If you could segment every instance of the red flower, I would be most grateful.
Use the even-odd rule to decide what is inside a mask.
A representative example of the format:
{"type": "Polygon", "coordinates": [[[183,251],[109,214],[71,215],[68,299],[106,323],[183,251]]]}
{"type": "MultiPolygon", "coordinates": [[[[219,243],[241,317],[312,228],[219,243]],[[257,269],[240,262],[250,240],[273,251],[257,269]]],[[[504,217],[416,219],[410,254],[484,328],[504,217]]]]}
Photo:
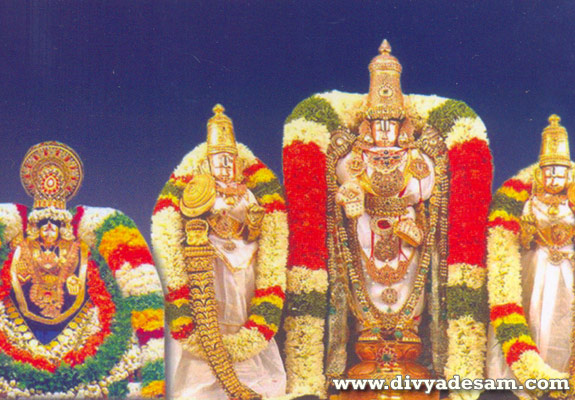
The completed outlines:
{"type": "Polygon", "coordinates": [[[510,348],[506,356],[506,361],[508,365],[512,365],[514,363],[519,360],[520,357],[524,352],[532,350],[539,352],[536,346],[520,341],[513,344],[510,348]]]}
{"type": "Polygon", "coordinates": [[[527,191],[530,195],[531,194],[532,188],[532,184],[523,182],[517,179],[512,178],[503,183],[503,187],[508,187],[512,188],[519,193],[519,192],[523,191],[527,191]]]}
{"type": "Polygon", "coordinates": [[[244,326],[249,329],[255,328],[265,337],[266,341],[270,341],[276,333],[273,330],[266,326],[258,324],[250,320],[246,322],[244,326]]]}
{"type": "Polygon", "coordinates": [[[190,324],[182,325],[179,330],[171,330],[172,337],[177,340],[179,340],[187,338],[191,334],[194,329],[194,324],[192,323],[188,323],[190,324]]]}
{"type": "Polygon", "coordinates": [[[448,236],[449,246],[448,264],[465,263],[485,267],[485,257],[486,221],[491,201],[492,159],[486,142],[476,138],[455,146],[449,151],[449,157],[451,180],[448,216],[449,232],[448,236]]]}
{"type": "Polygon", "coordinates": [[[119,244],[110,254],[107,261],[110,268],[114,272],[121,268],[125,262],[129,262],[134,268],[142,264],[152,264],[153,260],[151,254],[146,246],[134,246],[126,244],[119,244]]]}
{"type": "Polygon", "coordinates": [[[162,198],[164,199],[159,199],[155,206],[154,211],[153,209],[153,214],[155,214],[160,211],[166,208],[172,207],[176,212],[180,212],[179,205],[170,198],[162,198]]]}
{"type": "Polygon", "coordinates": [[[284,171],[284,177],[287,196],[287,201],[290,211],[288,215],[289,231],[290,231],[289,244],[288,266],[304,266],[313,270],[327,269],[327,263],[328,253],[326,244],[327,226],[326,220],[327,208],[326,157],[316,143],[305,144],[299,141],[295,141],[283,149],[284,171]]]}
{"type": "Polygon", "coordinates": [[[490,321],[494,321],[499,318],[505,317],[514,313],[524,316],[524,312],[523,308],[515,303],[510,303],[506,304],[493,306],[490,313],[490,321]]]}
{"type": "Polygon", "coordinates": [[[270,287],[261,289],[256,289],[254,295],[254,297],[262,297],[267,296],[273,294],[278,296],[283,299],[285,299],[285,294],[282,289],[281,286],[274,286],[270,287]]]}
{"type": "Polygon", "coordinates": [[[190,294],[190,288],[187,286],[183,286],[177,289],[169,289],[168,293],[166,296],[166,301],[169,302],[173,302],[180,299],[185,299],[189,298],[190,294]]]}

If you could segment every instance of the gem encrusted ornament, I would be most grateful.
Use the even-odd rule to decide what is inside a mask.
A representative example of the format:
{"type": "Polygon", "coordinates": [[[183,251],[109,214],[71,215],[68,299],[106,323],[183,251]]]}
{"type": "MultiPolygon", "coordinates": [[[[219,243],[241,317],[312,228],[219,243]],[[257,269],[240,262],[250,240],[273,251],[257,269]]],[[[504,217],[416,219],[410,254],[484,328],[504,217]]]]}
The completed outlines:
{"type": "MultiPolygon", "coordinates": [[[[347,365],[346,347],[350,337],[347,329],[348,311],[352,307],[357,320],[372,328],[362,332],[355,351],[370,366],[396,359],[415,361],[422,349],[412,331],[416,304],[423,292],[425,281],[431,279],[431,292],[427,303],[433,317],[431,331],[438,333],[445,329],[445,335],[431,335],[435,372],[448,378],[455,375],[481,379],[484,369],[485,327],[479,305],[483,303],[485,239],[485,219],[488,209],[492,168],[485,127],[473,111],[461,102],[433,96],[402,95],[399,80],[401,67],[385,41],[370,67],[370,95],[333,92],[317,94],[301,102],[287,119],[284,130],[284,174],[289,205],[290,243],[288,282],[288,306],[286,319],[286,360],[288,371],[288,390],[295,394],[313,394],[325,399],[331,378],[342,378],[347,365]],[[397,311],[388,312],[388,304],[398,302],[390,286],[381,285],[382,291],[368,290],[367,264],[358,257],[371,241],[358,242],[358,220],[366,214],[372,219],[413,220],[416,224],[394,229],[396,234],[426,248],[435,248],[447,262],[443,267],[431,262],[430,253],[422,250],[411,298],[397,311]],[[406,212],[409,202],[401,196],[402,188],[378,193],[372,180],[363,178],[367,169],[393,168],[394,161],[376,157],[367,156],[377,142],[386,146],[390,142],[372,137],[369,127],[385,118],[410,121],[410,129],[404,122],[397,133],[397,144],[414,164],[403,167],[403,181],[424,180],[433,175],[437,185],[435,198],[424,207],[415,204],[412,211],[406,212]],[[366,194],[364,203],[355,196],[340,196],[341,176],[346,171],[355,181],[358,188],[366,194]],[[437,161],[433,167],[423,168],[417,153],[422,153],[437,161]],[[345,169],[336,162],[357,147],[357,152],[345,169]],[[335,205],[336,198],[351,205],[364,204],[354,217],[347,206],[335,205]],[[434,237],[446,238],[436,245],[434,237]],[[386,304],[380,309],[373,304],[378,302],[386,304]],[[386,360],[376,357],[380,353],[385,354],[386,360]],[[471,200],[468,194],[471,190],[475,195],[471,200]],[[327,331],[329,341],[323,343],[327,331]],[[388,340],[381,341],[384,332],[388,340]]],[[[386,368],[380,372],[396,375],[402,372],[386,368]]],[[[377,232],[377,227],[371,226],[365,232],[377,232]]],[[[364,251],[364,258],[371,259],[370,251],[364,251]]],[[[388,122],[383,128],[393,128],[394,124],[388,122]]],[[[379,257],[388,258],[382,248],[379,257]]]]}
{"type": "Polygon", "coordinates": [[[66,210],[66,202],[77,193],[83,178],[82,164],[77,154],[66,145],[56,142],[45,142],[30,148],[22,163],[21,178],[24,188],[34,199],[34,208],[11,204],[0,204],[0,357],[0,393],[13,397],[55,398],[59,397],[80,398],[125,397],[129,395],[141,397],[164,397],[163,303],[161,285],[146,243],[132,221],[120,212],[109,208],[78,207],[66,210]]]}

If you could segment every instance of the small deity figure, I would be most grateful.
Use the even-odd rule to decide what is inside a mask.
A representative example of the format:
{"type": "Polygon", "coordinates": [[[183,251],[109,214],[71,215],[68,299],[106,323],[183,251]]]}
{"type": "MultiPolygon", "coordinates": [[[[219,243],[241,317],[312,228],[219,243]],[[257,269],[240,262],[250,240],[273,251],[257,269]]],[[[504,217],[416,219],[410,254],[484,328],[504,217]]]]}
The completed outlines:
{"type": "MultiPolygon", "coordinates": [[[[521,282],[517,282],[517,288],[522,295],[520,301],[504,301],[515,306],[512,310],[499,305],[501,296],[496,291],[510,290],[504,286],[499,288],[495,287],[495,274],[490,290],[492,309],[492,321],[489,337],[487,370],[490,378],[516,378],[523,382],[526,377],[516,370],[523,352],[529,350],[538,352],[537,360],[532,360],[527,368],[534,369],[531,376],[536,377],[543,372],[537,370],[543,365],[551,371],[547,377],[560,377],[560,373],[573,372],[572,348],[573,342],[573,313],[572,306],[574,298],[573,277],[575,258],[574,236],[575,232],[575,189],[567,133],[556,114],[549,117],[549,124],[543,131],[539,163],[533,168],[521,174],[518,179],[529,177],[530,185],[516,179],[506,182],[500,193],[500,199],[504,194],[515,198],[515,207],[523,210],[516,217],[518,232],[511,242],[514,247],[504,248],[511,253],[516,248],[520,256],[512,266],[506,278],[510,280],[519,279],[511,272],[520,270],[521,282]],[[529,197],[515,195],[520,190],[530,191],[529,197]],[[518,344],[523,344],[523,350],[519,349],[518,344]]],[[[490,246],[491,274],[497,273],[505,259],[498,258],[496,252],[501,250],[490,246]]],[[[537,392],[516,391],[518,397],[526,399],[539,397],[537,392]]],[[[498,207],[505,207],[504,199],[494,204],[492,215],[498,211],[498,207]]]]}
{"type": "MultiPolygon", "coordinates": [[[[332,384],[334,379],[392,379],[399,375],[417,379],[453,376],[481,378],[484,367],[485,328],[476,313],[479,294],[484,283],[485,222],[490,196],[491,164],[484,126],[474,112],[462,102],[431,96],[403,95],[400,81],[402,68],[386,39],[369,65],[370,85],[368,95],[331,92],[315,95],[301,102],[287,119],[284,131],[284,171],[290,223],[290,252],[288,272],[288,307],[285,319],[288,392],[313,394],[325,399],[330,393],[340,399],[438,399],[438,392],[404,391],[337,391],[332,384]],[[306,375],[306,369],[324,358],[323,379],[314,373],[306,375]],[[349,354],[350,342],[355,345],[356,358],[349,354]],[[472,214],[465,215],[464,207],[470,207],[472,214]],[[464,236],[472,243],[462,245],[464,236]],[[468,218],[478,221],[470,225],[468,218]]],[[[476,393],[461,396],[478,397],[476,393]]]]}
{"type": "Polygon", "coordinates": [[[13,397],[37,396],[41,398],[68,397],[88,397],[101,398],[108,395],[123,398],[129,395],[144,397],[164,397],[163,348],[163,310],[161,284],[145,242],[131,220],[116,210],[78,206],[73,211],[66,210],[66,202],[78,192],[83,178],[83,166],[77,154],[70,148],[58,142],[45,142],[32,147],[25,156],[21,169],[21,180],[25,189],[34,199],[33,209],[13,204],[0,204],[0,265],[2,280],[0,291],[0,346],[3,351],[0,373],[0,393],[13,397]],[[141,370],[150,375],[144,383],[139,377],[141,370]]]}
{"type": "Polygon", "coordinates": [[[284,296],[287,229],[280,186],[275,176],[244,147],[236,144],[232,122],[220,104],[213,109],[215,115],[207,122],[207,143],[188,155],[172,176],[161,195],[153,219],[154,248],[167,277],[169,309],[173,310],[168,316],[173,337],[179,341],[171,343],[174,350],[170,360],[173,365],[172,379],[172,394],[174,398],[203,400],[254,399],[285,394],[285,372],[278,348],[273,336],[280,322],[284,296]],[[174,222],[170,225],[163,222],[167,218],[174,222]]]}

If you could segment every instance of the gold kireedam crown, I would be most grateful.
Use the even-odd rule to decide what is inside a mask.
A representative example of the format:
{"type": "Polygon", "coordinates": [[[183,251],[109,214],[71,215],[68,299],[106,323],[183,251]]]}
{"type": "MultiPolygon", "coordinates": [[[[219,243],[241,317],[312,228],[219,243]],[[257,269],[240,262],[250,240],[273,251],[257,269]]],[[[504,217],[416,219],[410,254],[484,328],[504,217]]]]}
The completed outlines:
{"type": "Polygon", "coordinates": [[[207,151],[208,155],[224,152],[235,154],[238,154],[235,138],[234,130],[232,121],[228,116],[224,114],[225,109],[222,105],[216,104],[213,109],[214,115],[207,121],[207,151]]]}
{"type": "Polygon", "coordinates": [[[84,175],[82,162],[76,152],[64,144],[54,141],[49,141],[38,144],[30,148],[26,154],[22,163],[20,171],[21,182],[25,190],[34,200],[34,208],[54,207],[60,209],[66,209],[66,202],[76,194],[81,185],[84,175]]]}
{"type": "Polygon", "coordinates": [[[404,106],[400,80],[401,77],[402,67],[398,60],[391,53],[391,47],[388,41],[385,39],[379,48],[379,55],[373,58],[369,65],[370,77],[370,87],[368,97],[368,108],[366,112],[366,118],[369,120],[396,119],[400,120],[404,118],[404,106]]]}
{"type": "Polygon", "coordinates": [[[560,116],[553,114],[548,118],[549,125],[543,129],[542,136],[542,141],[539,159],[539,166],[542,167],[553,165],[570,166],[570,156],[568,134],[565,128],[560,123],[560,116]]]}

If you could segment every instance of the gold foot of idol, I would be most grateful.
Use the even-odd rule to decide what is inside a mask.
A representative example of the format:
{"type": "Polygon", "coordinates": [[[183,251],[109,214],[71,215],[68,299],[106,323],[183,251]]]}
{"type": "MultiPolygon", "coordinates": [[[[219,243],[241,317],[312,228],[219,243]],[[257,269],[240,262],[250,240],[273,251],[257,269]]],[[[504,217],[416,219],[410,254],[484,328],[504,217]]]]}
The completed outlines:
{"type": "MultiPolygon", "coordinates": [[[[361,341],[356,344],[356,352],[360,359],[360,363],[350,368],[347,373],[347,379],[375,380],[380,379],[385,379],[385,385],[390,385],[392,381],[401,379],[401,385],[405,388],[407,376],[409,380],[420,379],[428,379],[432,378],[429,370],[416,362],[421,353],[421,343],[417,343],[379,340],[381,341],[361,341]]],[[[342,391],[339,395],[338,400],[439,400],[439,393],[434,391],[427,395],[425,391],[407,390],[387,390],[373,391],[367,385],[366,390],[352,390],[342,391]]]]}

